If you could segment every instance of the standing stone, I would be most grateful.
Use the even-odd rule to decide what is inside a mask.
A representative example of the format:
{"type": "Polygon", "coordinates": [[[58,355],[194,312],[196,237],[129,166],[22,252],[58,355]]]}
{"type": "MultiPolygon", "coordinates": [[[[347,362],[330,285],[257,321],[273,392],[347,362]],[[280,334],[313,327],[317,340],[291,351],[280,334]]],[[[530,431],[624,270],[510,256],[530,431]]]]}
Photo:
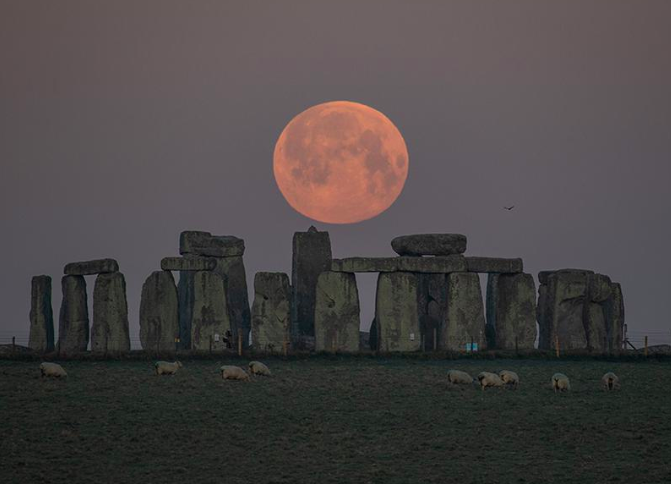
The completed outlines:
{"type": "Polygon", "coordinates": [[[89,320],[86,283],[83,276],[62,276],[62,291],[63,297],[60,310],[59,323],[59,338],[58,345],[60,354],[63,355],[75,354],[86,351],[89,341],[89,320]]]}
{"type": "Polygon", "coordinates": [[[214,272],[204,271],[193,272],[193,308],[191,324],[191,348],[196,351],[220,351],[226,348],[226,340],[231,331],[231,324],[227,305],[224,281],[220,275],[214,272]]]}
{"type": "Polygon", "coordinates": [[[466,251],[467,241],[466,236],[459,234],[419,234],[395,237],[391,242],[392,248],[398,255],[417,256],[444,256],[456,254],[461,254],[466,251]]]}
{"type": "Polygon", "coordinates": [[[416,351],[420,349],[420,329],[418,302],[418,278],[414,273],[400,272],[380,273],[377,285],[375,318],[377,343],[380,351],[385,352],[401,352],[416,351]]]}
{"type": "Polygon", "coordinates": [[[595,352],[602,353],[606,351],[608,346],[606,323],[602,305],[592,302],[588,302],[585,307],[585,327],[587,343],[587,347],[590,352],[595,352]]]}
{"type": "Polygon", "coordinates": [[[360,310],[358,290],[355,275],[351,273],[339,272],[324,272],[319,275],[316,290],[315,313],[315,351],[324,351],[358,352],[360,344],[359,330],[360,326],[360,310]]]}
{"type": "Polygon", "coordinates": [[[611,293],[609,297],[603,304],[604,315],[605,319],[608,347],[608,351],[612,353],[617,353],[622,349],[624,326],[625,321],[623,297],[620,283],[612,283],[611,288],[611,293]]]}
{"type": "Polygon", "coordinates": [[[429,351],[443,348],[440,338],[442,331],[442,326],[446,316],[447,304],[447,280],[445,274],[418,274],[419,287],[418,302],[422,340],[424,344],[424,350],[429,351]]]}
{"type": "Polygon", "coordinates": [[[539,319],[539,349],[554,350],[556,337],[559,341],[560,351],[567,350],[588,349],[585,319],[587,319],[588,311],[590,279],[594,272],[583,270],[566,269],[552,272],[546,271],[539,273],[539,280],[546,289],[539,293],[539,305],[542,304],[538,311],[539,319]]]}
{"type": "Polygon", "coordinates": [[[93,322],[91,330],[91,348],[92,352],[113,353],[122,353],[130,351],[129,327],[125,277],[121,272],[99,274],[96,278],[93,299],[93,322]]]}
{"type": "Polygon", "coordinates": [[[140,308],[140,340],[144,351],[156,351],[163,352],[176,350],[175,339],[179,337],[178,311],[178,299],[177,290],[172,273],[168,271],[155,271],[146,280],[142,288],[140,308]]]}
{"type": "Polygon", "coordinates": [[[488,332],[494,337],[487,340],[490,347],[500,349],[533,349],[537,333],[536,324],[536,290],[533,275],[521,273],[519,274],[489,274],[487,289],[487,318],[488,332]]]}
{"type": "Polygon", "coordinates": [[[445,349],[453,351],[464,351],[470,343],[477,344],[478,350],[486,349],[485,323],[483,301],[478,274],[476,273],[452,273],[447,276],[447,309],[446,318],[442,328],[441,340],[445,349]]]}
{"type": "Polygon", "coordinates": [[[178,307],[179,341],[178,348],[185,350],[191,350],[191,326],[193,314],[194,300],[194,282],[195,272],[191,271],[181,271],[178,283],[178,307]]]}
{"type": "Polygon", "coordinates": [[[314,336],[314,316],[317,278],[322,272],[331,270],[332,256],[329,232],[318,232],[313,226],[306,232],[295,232],[293,239],[292,278],[292,338],[299,348],[303,347],[306,340],[314,336]]]}
{"type": "Polygon", "coordinates": [[[33,277],[31,283],[31,298],[30,321],[29,346],[32,350],[42,353],[50,352],[54,350],[54,333],[52,303],[52,281],[50,276],[44,275],[33,277]]]}
{"type": "Polygon", "coordinates": [[[254,279],[254,285],[255,295],[252,307],[252,342],[255,349],[272,353],[283,351],[285,342],[290,343],[290,306],[291,290],[287,273],[258,272],[254,279]]]}
{"type": "Polygon", "coordinates": [[[242,336],[243,349],[249,346],[249,335],[251,328],[251,315],[245,269],[242,256],[233,257],[215,258],[217,263],[213,271],[221,276],[224,281],[227,300],[226,301],[228,309],[230,313],[230,328],[235,346],[237,347],[239,335],[242,336]]]}

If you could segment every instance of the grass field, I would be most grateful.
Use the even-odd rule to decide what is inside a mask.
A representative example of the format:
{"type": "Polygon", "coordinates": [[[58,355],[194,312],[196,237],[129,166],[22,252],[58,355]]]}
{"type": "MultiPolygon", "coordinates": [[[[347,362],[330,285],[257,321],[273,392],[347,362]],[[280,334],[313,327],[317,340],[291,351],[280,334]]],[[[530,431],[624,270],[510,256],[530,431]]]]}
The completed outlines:
{"type": "Polygon", "coordinates": [[[671,475],[671,361],[630,362],[525,360],[458,360],[454,361],[325,357],[291,361],[267,360],[275,376],[250,382],[222,382],[217,372],[219,365],[243,361],[185,361],[185,367],[174,377],[155,377],[150,361],[63,362],[69,376],[64,382],[39,378],[38,362],[0,361],[0,483],[178,482],[201,483],[448,483],[670,483],[671,475]],[[450,388],[444,374],[452,367],[475,373],[507,368],[518,372],[523,383],[518,391],[494,389],[482,392],[474,387],[450,388]],[[549,388],[550,376],[558,370],[570,376],[573,389],[569,394],[556,394],[549,388]],[[621,377],[622,391],[608,394],[600,389],[599,378],[609,369],[621,377]]]}

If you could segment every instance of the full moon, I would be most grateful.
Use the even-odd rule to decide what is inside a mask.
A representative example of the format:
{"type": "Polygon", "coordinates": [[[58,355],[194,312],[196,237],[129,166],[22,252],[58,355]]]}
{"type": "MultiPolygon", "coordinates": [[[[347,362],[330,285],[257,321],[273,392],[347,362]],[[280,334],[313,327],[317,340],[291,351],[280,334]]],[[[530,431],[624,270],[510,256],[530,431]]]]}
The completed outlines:
{"type": "Polygon", "coordinates": [[[318,221],[335,224],[355,223],[375,217],[389,208],[402,191],[408,172],[408,154],[405,142],[400,132],[388,118],[377,110],[362,104],[345,101],[335,101],[313,106],[294,117],[283,130],[275,146],[273,162],[275,179],[281,192],[291,207],[305,216],[318,221]]]}

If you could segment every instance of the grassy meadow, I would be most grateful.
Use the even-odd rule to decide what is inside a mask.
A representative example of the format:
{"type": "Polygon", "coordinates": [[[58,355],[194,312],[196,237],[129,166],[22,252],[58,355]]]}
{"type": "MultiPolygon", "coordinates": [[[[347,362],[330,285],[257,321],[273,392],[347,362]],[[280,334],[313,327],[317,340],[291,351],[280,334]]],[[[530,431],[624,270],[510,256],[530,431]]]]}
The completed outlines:
{"type": "Polygon", "coordinates": [[[443,360],[352,357],[316,357],[308,359],[265,359],[275,376],[248,382],[222,382],[217,371],[220,364],[246,364],[246,360],[191,360],[174,376],[155,377],[150,361],[70,361],[62,363],[70,376],[63,381],[40,378],[37,361],[0,361],[0,483],[211,483],[477,483],[671,483],[671,361],[549,360],[545,359],[443,360]],[[472,373],[510,369],[520,374],[521,384],[519,391],[449,386],[444,375],[451,367],[472,373]],[[558,370],[570,376],[572,392],[558,395],[550,389],[550,376],[558,370]],[[601,390],[599,379],[609,369],[621,376],[622,391],[608,393],[601,390]]]}

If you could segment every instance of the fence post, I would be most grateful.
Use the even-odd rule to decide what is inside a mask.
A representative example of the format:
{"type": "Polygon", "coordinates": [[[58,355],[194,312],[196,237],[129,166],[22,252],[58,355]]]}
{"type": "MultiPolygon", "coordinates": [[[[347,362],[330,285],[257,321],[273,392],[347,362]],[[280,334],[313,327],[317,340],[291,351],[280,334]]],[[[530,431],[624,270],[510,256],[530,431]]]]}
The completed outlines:
{"type": "Polygon", "coordinates": [[[648,336],[646,335],[644,339],[644,354],[646,358],[648,355],[648,336]]]}
{"type": "Polygon", "coordinates": [[[243,341],[241,332],[239,332],[238,335],[238,355],[241,356],[242,356],[243,341]]]}
{"type": "Polygon", "coordinates": [[[560,356],[560,348],[558,335],[555,335],[555,341],[556,357],[559,358],[560,356]]]}
{"type": "Polygon", "coordinates": [[[434,327],[433,330],[433,350],[436,351],[437,349],[437,328],[434,327]]]}

